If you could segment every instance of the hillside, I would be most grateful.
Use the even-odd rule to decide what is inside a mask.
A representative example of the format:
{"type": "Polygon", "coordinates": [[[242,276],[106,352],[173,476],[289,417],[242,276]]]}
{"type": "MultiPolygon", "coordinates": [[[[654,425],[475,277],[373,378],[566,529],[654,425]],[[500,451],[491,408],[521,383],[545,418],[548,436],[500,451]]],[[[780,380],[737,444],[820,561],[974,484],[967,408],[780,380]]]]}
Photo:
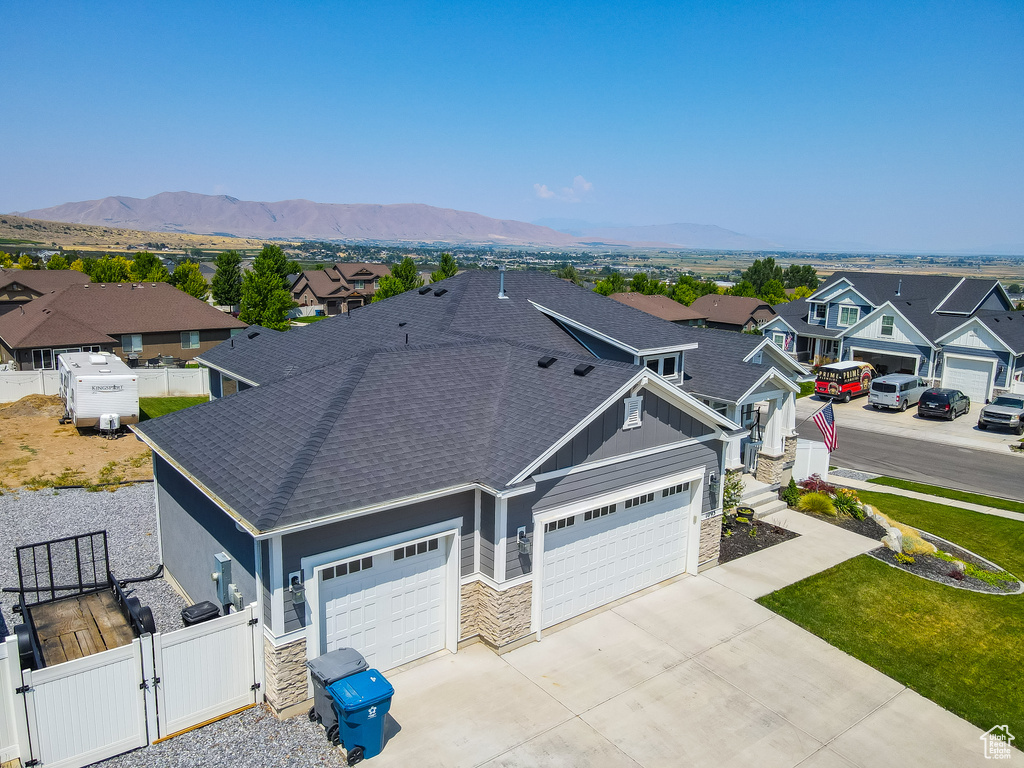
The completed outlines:
{"type": "Polygon", "coordinates": [[[713,225],[678,223],[677,224],[619,227],[589,228],[577,233],[583,242],[603,242],[628,243],[636,245],[659,244],[669,244],[681,248],[739,250],[770,250],[780,247],[764,239],[752,237],[713,225]]]}
{"type": "Polygon", "coordinates": [[[377,205],[367,204],[331,204],[300,200],[269,202],[244,201],[224,195],[213,196],[184,192],[167,192],[147,198],[111,197],[22,212],[15,215],[35,219],[169,233],[211,234],[256,238],[280,238],[429,243],[570,246],[578,244],[572,236],[548,228],[517,221],[493,219],[479,214],[416,204],[377,205]]]}

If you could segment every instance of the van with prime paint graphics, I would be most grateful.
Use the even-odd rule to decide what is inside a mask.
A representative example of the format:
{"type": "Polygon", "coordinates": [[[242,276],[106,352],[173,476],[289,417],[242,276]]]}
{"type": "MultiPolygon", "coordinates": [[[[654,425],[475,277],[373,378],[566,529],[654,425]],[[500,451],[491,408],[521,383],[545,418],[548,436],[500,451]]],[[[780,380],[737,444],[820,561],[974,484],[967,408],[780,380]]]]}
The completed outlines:
{"type": "Polygon", "coordinates": [[[850,402],[851,398],[868,393],[871,381],[875,378],[876,374],[875,370],[871,364],[860,361],[848,361],[823,365],[818,370],[815,385],[815,392],[819,398],[829,398],[846,402],[850,402]]]}
{"type": "Polygon", "coordinates": [[[872,380],[868,399],[870,404],[877,410],[887,408],[901,411],[906,411],[908,407],[918,404],[922,394],[930,387],[919,376],[907,374],[890,374],[872,380]]]}

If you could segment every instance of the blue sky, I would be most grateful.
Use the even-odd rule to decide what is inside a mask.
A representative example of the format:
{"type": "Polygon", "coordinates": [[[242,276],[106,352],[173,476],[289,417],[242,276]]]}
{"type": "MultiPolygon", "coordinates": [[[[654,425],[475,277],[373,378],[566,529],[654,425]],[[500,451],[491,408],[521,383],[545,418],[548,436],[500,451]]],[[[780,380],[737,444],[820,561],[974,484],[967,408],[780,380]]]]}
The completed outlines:
{"type": "Polygon", "coordinates": [[[269,201],[300,197],[322,202],[423,203],[530,221],[552,218],[636,225],[687,222],[717,225],[791,246],[860,246],[895,250],[1024,249],[1024,2],[833,2],[512,3],[294,2],[61,3],[7,1],[0,57],[0,138],[0,211],[22,210],[112,195],[142,196],[181,190],[269,201]]]}

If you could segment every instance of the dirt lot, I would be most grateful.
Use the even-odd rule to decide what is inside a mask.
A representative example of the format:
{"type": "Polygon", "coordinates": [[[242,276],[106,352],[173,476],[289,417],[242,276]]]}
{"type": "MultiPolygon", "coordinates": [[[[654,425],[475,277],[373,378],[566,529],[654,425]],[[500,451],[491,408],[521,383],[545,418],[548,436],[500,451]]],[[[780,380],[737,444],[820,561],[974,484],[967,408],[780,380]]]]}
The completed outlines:
{"type": "Polygon", "coordinates": [[[72,425],[59,425],[58,420],[63,413],[60,397],[31,395],[0,408],[0,488],[41,488],[51,486],[90,485],[152,479],[151,451],[130,433],[115,440],[106,439],[91,429],[80,432],[72,425]]]}

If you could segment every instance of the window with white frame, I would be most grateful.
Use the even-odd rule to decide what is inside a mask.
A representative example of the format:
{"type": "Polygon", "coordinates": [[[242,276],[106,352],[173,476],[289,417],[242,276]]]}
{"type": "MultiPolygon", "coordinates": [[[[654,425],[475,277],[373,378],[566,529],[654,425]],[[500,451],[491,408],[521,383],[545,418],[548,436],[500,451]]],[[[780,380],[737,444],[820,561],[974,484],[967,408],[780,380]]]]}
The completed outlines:
{"type": "Polygon", "coordinates": [[[439,540],[435,538],[428,541],[423,541],[395,549],[392,558],[396,561],[416,556],[417,555],[437,550],[438,546],[439,540]]]}
{"type": "Polygon", "coordinates": [[[652,492],[634,498],[628,499],[624,502],[624,507],[627,509],[654,501],[655,494],[652,492]]]}
{"type": "Polygon", "coordinates": [[[373,567],[373,557],[365,557],[334,566],[330,566],[321,570],[321,579],[325,581],[368,570],[373,567]]]}
{"type": "Polygon", "coordinates": [[[55,367],[53,366],[54,356],[51,349],[33,349],[32,353],[33,369],[38,370],[51,370],[55,367]]]}
{"type": "Polygon", "coordinates": [[[812,305],[813,309],[813,315],[814,319],[819,320],[824,320],[827,315],[827,305],[823,303],[816,303],[812,305]]]}
{"type": "Polygon", "coordinates": [[[881,321],[881,335],[891,337],[894,333],[894,316],[883,315],[881,321]]]}
{"type": "Polygon", "coordinates": [[[355,283],[355,287],[357,290],[361,290],[365,288],[365,281],[363,280],[356,280],[355,283]]]}
{"type": "Polygon", "coordinates": [[[677,376],[678,372],[678,354],[670,354],[672,355],[645,358],[645,363],[647,368],[667,378],[672,378],[677,376]]]}
{"type": "Polygon", "coordinates": [[[632,429],[642,426],[643,396],[625,398],[625,416],[622,429],[632,429]]]}
{"type": "Polygon", "coordinates": [[[181,339],[181,347],[184,349],[195,349],[199,348],[199,331],[184,331],[180,333],[181,339]]]}
{"type": "Polygon", "coordinates": [[[663,489],[662,494],[663,498],[682,493],[684,491],[689,489],[689,483],[683,483],[663,489]]]}
{"type": "Polygon", "coordinates": [[[707,399],[702,399],[702,402],[710,408],[720,414],[720,415],[727,416],[728,408],[728,404],[707,399]]]}
{"type": "Polygon", "coordinates": [[[564,518],[546,523],[545,526],[545,533],[550,533],[557,530],[574,525],[575,521],[575,516],[564,518]]]}
{"type": "Polygon", "coordinates": [[[786,333],[781,331],[772,331],[771,335],[771,339],[773,343],[781,349],[784,348],[786,333]]]}
{"type": "Polygon", "coordinates": [[[596,509],[588,511],[584,513],[584,521],[588,521],[609,515],[616,511],[616,505],[612,504],[596,509]]]}
{"type": "Polygon", "coordinates": [[[850,326],[858,322],[860,310],[859,307],[853,306],[844,306],[840,308],[839,324],[845,326],[850,326]]]}
{"type": "Polygon", "coordinates": [[[741,411],[741,426],[749,426],[754,420],[755,405],[752,403],[743,405],[741,411]]]}
{"type": "Polygon", "coordinates": [[[124,353],[139,353],[143,350],[141,334],[126,334],[121,336],[122,342],[122,349],[124,353]]]}

